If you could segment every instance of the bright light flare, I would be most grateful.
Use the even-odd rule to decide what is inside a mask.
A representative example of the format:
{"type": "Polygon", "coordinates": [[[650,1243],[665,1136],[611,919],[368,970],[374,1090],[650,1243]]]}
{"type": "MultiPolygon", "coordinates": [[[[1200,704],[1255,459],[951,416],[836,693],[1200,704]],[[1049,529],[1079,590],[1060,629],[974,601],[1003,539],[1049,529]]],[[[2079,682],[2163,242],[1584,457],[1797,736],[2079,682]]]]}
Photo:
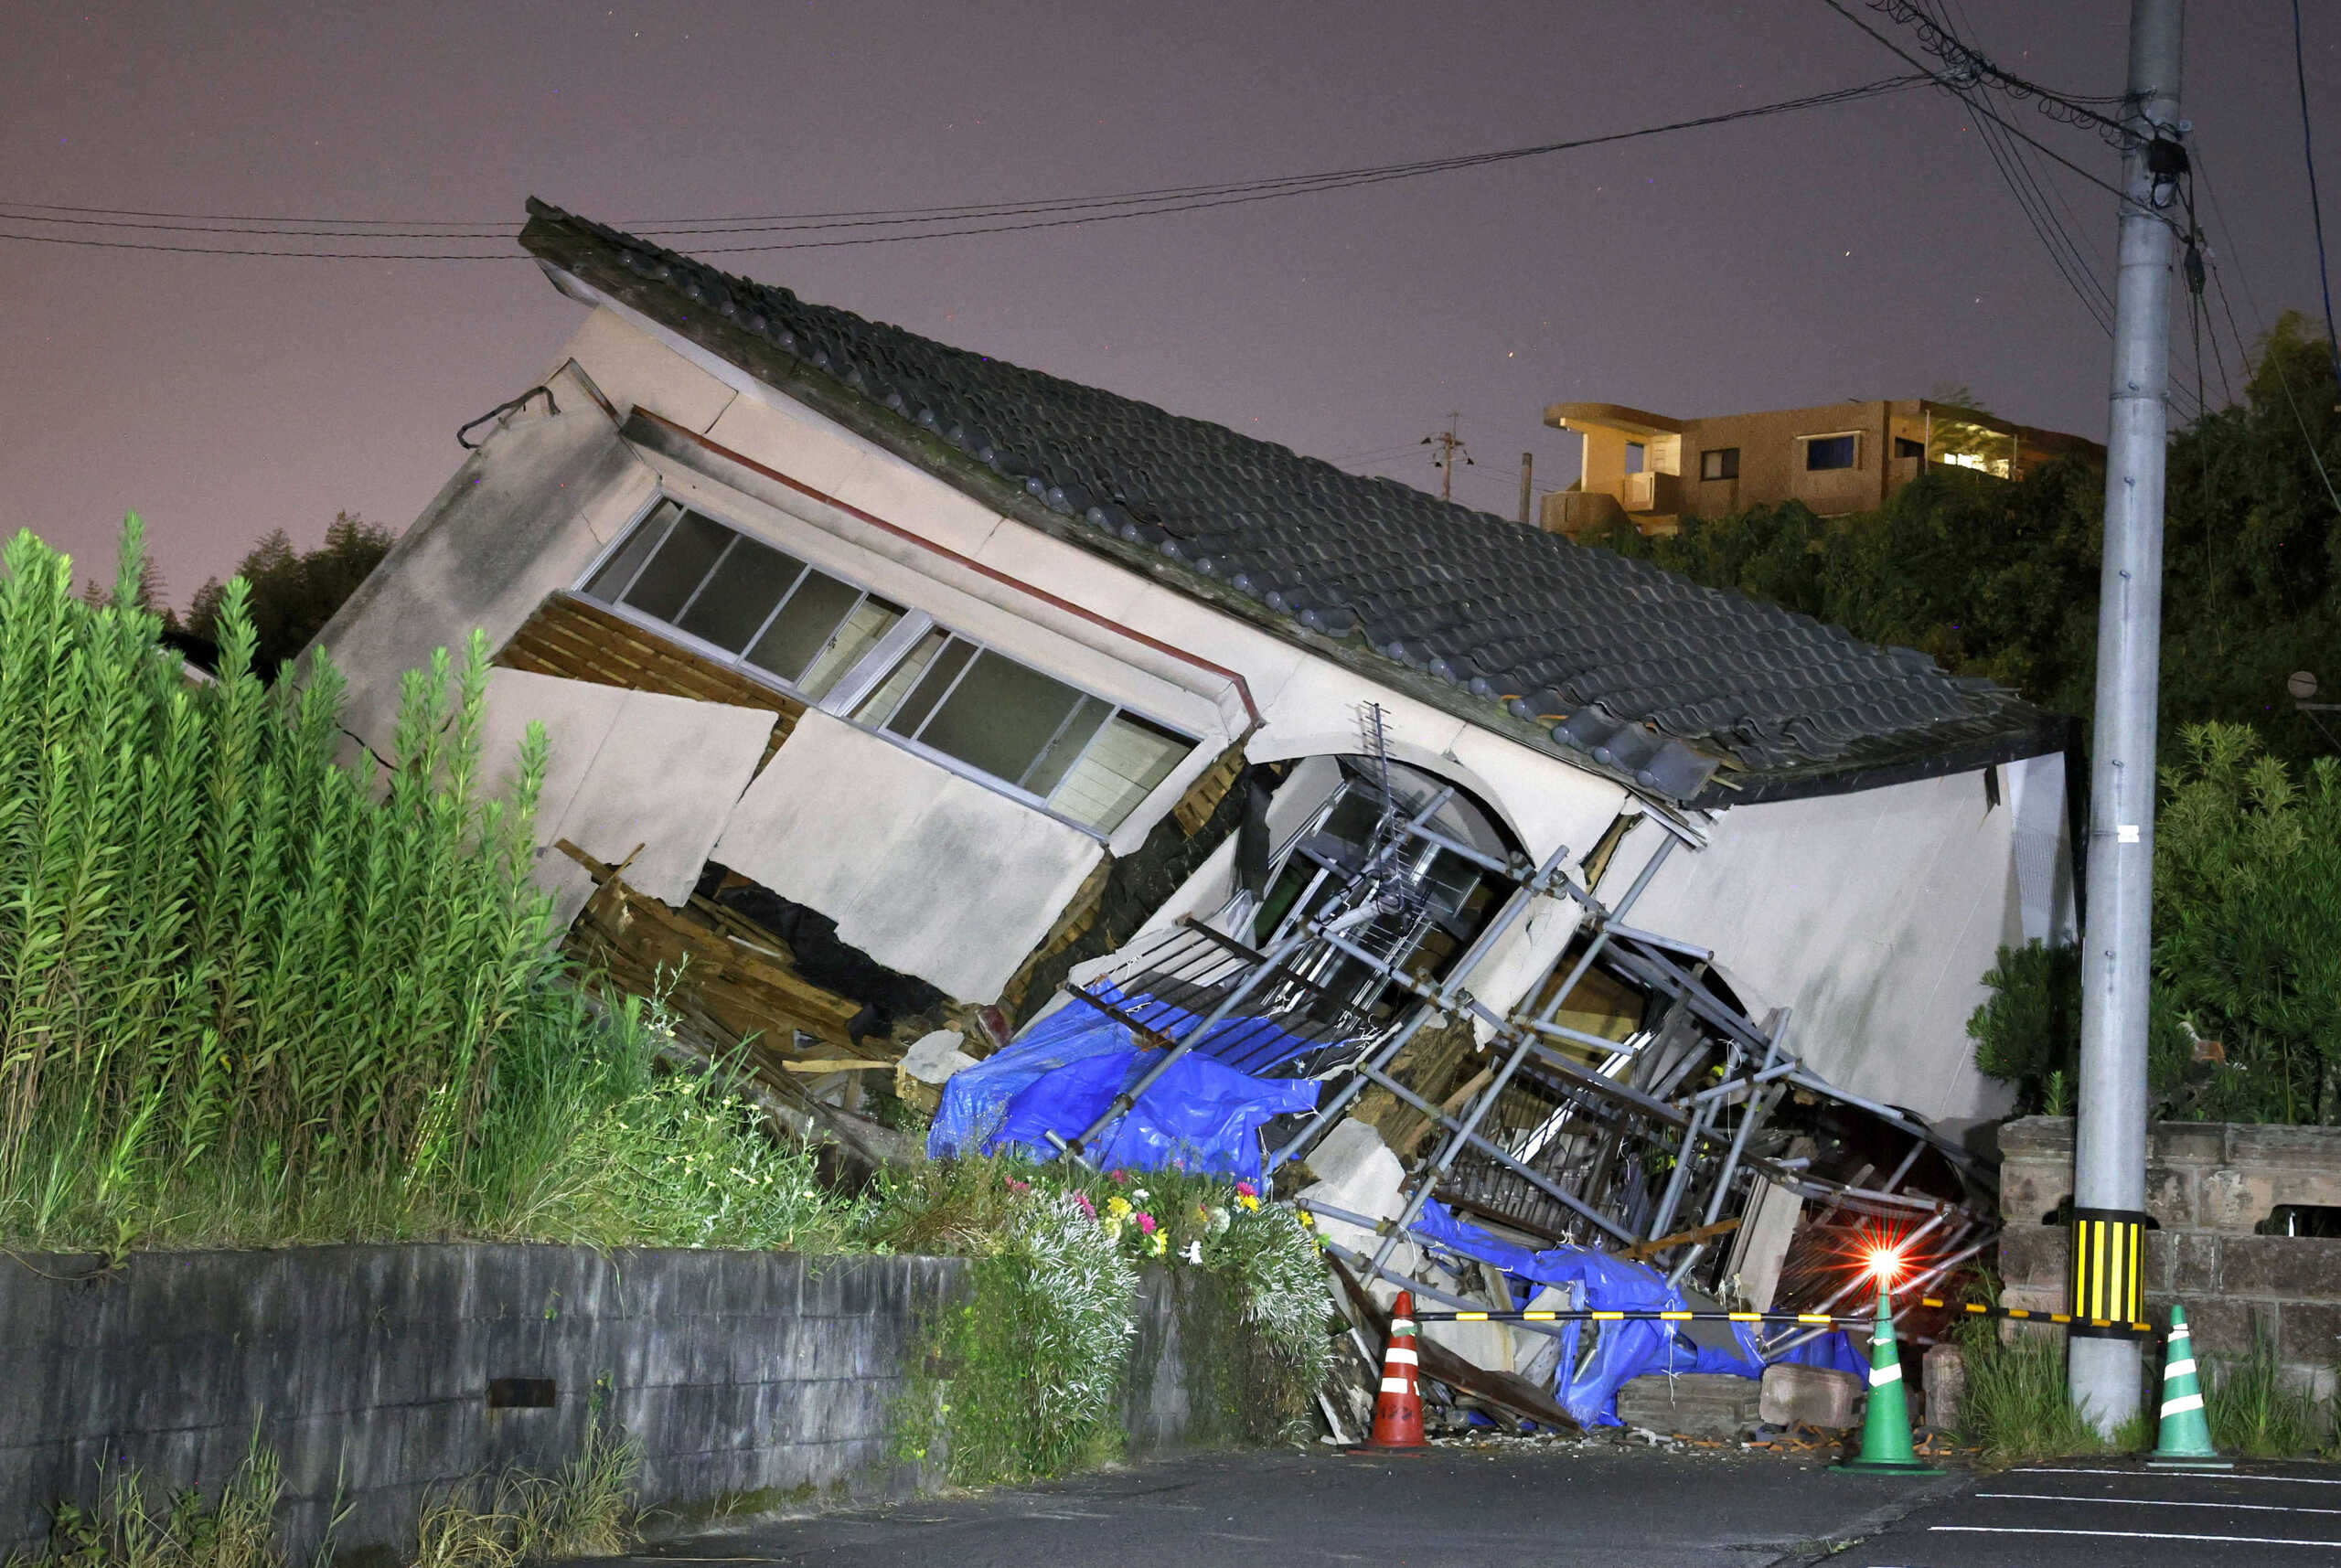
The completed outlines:
{"type": "Polygon", "coordinates": [[[1904,1226],[1870,1221],[1847,1236],[1838,1253],[1844,1266],[1888,1291],[1921,1272],[1925,1264],[1920,1242],[1904,1226]]]}

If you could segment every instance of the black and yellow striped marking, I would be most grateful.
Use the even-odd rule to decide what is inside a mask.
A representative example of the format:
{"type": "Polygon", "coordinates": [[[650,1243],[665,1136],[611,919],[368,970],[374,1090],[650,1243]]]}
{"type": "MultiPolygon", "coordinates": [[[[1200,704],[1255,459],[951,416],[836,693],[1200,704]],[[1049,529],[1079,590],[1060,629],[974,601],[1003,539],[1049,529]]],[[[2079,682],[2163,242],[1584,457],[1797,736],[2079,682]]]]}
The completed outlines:
{"type": "Polygon", "coordinates": [[[2142,1263],[2147,1215],[2137,1212],[2077,1207],[2073,1212],[2072,1289],[2068,1317],[2072,1332],[2083,1335],[2124,1332],[2121,1326],[2143,1319],[2142,1263]]]}
{"type": "Polygon", "coordinates": [[[2151,1336],[2160,1332],[2153,1323],[2138,1319],[2081,1318],[2073,1314],[2015,1308],[1996,1307],[1970,1303],[1953,1304],[1940,1298],[1923,1297],[1917,1304],[1926,1307],[1956,1310],[1968,1315],[2048,1324],[2080,1330],[2092,1330],[2108,1337],[2151,1336]]]}
{"type": "Polygon", "coordinates": [[[1662,1321],[1667,1322],[1718,1321],[1755,1323],[1790,1323],[1821,1326],[1867,1327],[1872,1320],[1867,1317],[1838,1317],[1823,1313],[1770,1313],[1662,1309],[1601,1309],[1559,1310],[1534,1309],[1508,1311],[1485,1310],[1417,1311],[1415,1316],[1419,1320],[1469,1322],[1662,1321]]]}

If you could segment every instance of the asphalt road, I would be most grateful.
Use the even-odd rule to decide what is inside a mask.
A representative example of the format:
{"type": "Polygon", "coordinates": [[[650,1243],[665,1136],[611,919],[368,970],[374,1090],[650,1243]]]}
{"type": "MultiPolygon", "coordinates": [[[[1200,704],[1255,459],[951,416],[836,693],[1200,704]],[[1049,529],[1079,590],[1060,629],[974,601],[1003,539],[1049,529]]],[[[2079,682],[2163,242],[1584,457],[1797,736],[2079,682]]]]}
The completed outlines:
{"type": "Polygon", "coordinates": [[[2341,1471],[2328,1467],[2251,1466],[2232,1474],[2159,1472],[2133,1466],[2026,1467],[1971,1478],[1954,1496],[1915,1509],[1832,1562],[1878,1568],[2173,1568],[2220,1563],[2281,1568],[2293,1564],[2341,1563],[2341,1471]]]}
{"type": "Polygon", "coordinates": [[[1836,1475],[1817,1461],[1728,1450],[1660,1451],[1637,1446],[1488,1443],[1404,1458],[1344,1456],[1332,1452],[1213,1455],[1138,1466],[1038,1487],[764,1523],[662,1543],[632,1561],[644,1564],[745,1568],[775,1563],[822,1568],[1250,1568],[1256,1564],[1518,1564],[1524,1568],[1758,1568],[1803,1559],[1849,1537],[1873,1538],[1912,1504],[1951,1495],[1972,1477],[1916,1479],[1836,1475]]]}

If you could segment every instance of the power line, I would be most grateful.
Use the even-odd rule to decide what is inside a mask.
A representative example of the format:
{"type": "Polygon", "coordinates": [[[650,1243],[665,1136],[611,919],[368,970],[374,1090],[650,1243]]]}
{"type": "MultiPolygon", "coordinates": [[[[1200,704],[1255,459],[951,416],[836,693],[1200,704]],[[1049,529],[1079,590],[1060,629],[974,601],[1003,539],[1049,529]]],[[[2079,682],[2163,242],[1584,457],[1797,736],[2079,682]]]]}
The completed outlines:
{"type": "Polygon", "coordinates": [[[2085,97],[2058,92],[2004,69],[1910,0],[1864,0],[1869,8],[1915,30],[1921,49],[1941,60],[1966,81],[1994,87],[2013,98],[2035,102],[2039,111],[2064,124],[2097,130],[2115,150],[2125,150],[2140,139],[2131,128],[2089,106],[2092,103],[2117,105],[2123,101],[2120,95],[2085,97]]]}
{"type": "Polygon", "coordinates": [[[2327,346],[2337,389],[2341,389],[2341,340],[2336,340],[2328,268],[2314,155],[2299,0],[2293,0],[2292,14],[2297,86],[2303,129],[2304,155],[2307,176],[2323,304],[2327,334],[2327,346]]]}
{"type": "MultiPolygon", "coordinates": [[[[2256,318],[2266,319],[2249,281],[2234,227],[2226,219],[2216,184],[2211,181],[2198,131],[2192,155],[2192,178],[2201,184],[2224,236],[2249,306],[2256,318]]],[[[2279,385],[2308,455],[2337,513],[2341,515],[2341,492],[2326,467],[2295,396],[2289,374],[2280,355],[2270,354],[2263,362],[2273,365],[2279,385]]],[[[2209,272],[2243,365],[2250,365],[2248,344],[2236,319],[2217,254],[2210,258],[2209,272]]]]}
{"type": "MultiPolygon", "coordinates": [[[[1455,171],[1855,101],[1919,85],[1924,76],[1899,76],[1773,102],[1629,130],[1471,154],[1256,179],[1024,204],[993,204],[839,218],[834,221],[780,215],[738,222],[734,229],[700,228],[690,233],[792,231],[930,225],[920,231],[694,248],[693,254],[705,255],[865,245],[1067,227],[1263,201],[1455,171]],[[995,218],[1019,219],[1002,222],[970,221],[995,218]]],[[[257,238],[334,238],[360,243],[371,238],[419,237],[402,229],[374,235],[301,229],[211,228],[214,223],[260,221],[202,214],[122,214],[120,223],[87,215],[106,209],[69,209],[74,215],[51,219],[33,215],[34,204],[0,203],[29,210],[0,213],[0,220],[16,224],[85,224],[104,228],[150,228],[248,235],[257,238]]],[[[379,253],[195,245],[0,231],[0,239],[181,253],[260,255],[343,260],[437,260],[522,259],[472,251],[379,253]]],[[[509,237],[509,228],[488,233],[419,236],[454,240],[509,237]]]]}
{"type": "MultiPolygon", "coordinates": [[[[2124,190],[2047,145],[1982,104],[1961,99],[1972,112],[1992,119],[1997,125],[2074,173],[2118,197],[2126,207],[2131,200],[2124,190]]],[[[1934,84],[1959,97],[1955,85],[1940,72],[1929,69],[1924,62],[1845,8],[1838,0],[1820,0],[1825,5],[1916,69],[1926,72],[1934,84]]]]}

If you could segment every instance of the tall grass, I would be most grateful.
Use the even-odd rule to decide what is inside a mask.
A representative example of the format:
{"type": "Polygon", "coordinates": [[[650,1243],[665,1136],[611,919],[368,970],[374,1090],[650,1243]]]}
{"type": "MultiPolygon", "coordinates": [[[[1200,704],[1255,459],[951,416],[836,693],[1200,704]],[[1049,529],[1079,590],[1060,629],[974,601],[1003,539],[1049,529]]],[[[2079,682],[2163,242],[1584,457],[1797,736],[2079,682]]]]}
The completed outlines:
{"type": "Polygon", "coordinates": [[[2328,1402],[2318,1398],[2313,1391],[2289,1383],[2282,1377],[2275,1344],[2264,1329],[2256,1329],[2252,1349],[2241,1357],[2206,1359],[2204,1380],[2206,1414],[2216,1447],[2225,1455],[2261,1458],[2305,1456],[2316,1453],[2331,1433],[2334,1416],[2328,1402]]]}
{"type": "Polygon", "coordinates": [[[73,596],[69,561],[26,533],[0,554],[0,1243],[48,1248],[383,1239],[447,1233],[764,1246],[838,1231],[834,1204],[813,1190],[809,1160],[764,1136],[712,1075],[663,1076],[654,1070],[659,1020],[635,1008],[601,1019],[564,984],[549,949],[548,901],[529,881],[531,816],[548,751],[540,728],[529,729],[509,799],[486,792],[480,741],[489,656],[476,635],[458,669],[444,652],[405,679],[390,764],[337,765],[341,679],[322,655],[272,691],[255,671],[248,592],[232,581],[221,596],[218,680],[191,684],[136,597],[144,554],[136,518],[126,524],[114,600],[94,606],[73,596]]]}
{"type": "Polygon", "coordinates": [[[2088,1455],[2103,1451],[2106,1442],[2069,1401],[2065,1337],[2061,1331],[2013,1324],[2004,1339],[1998,1321],[1971,1319],[1955,1329],[1963,1350],[1965,1384],[1960,1405],[1960,1435],[1991,1463],[2012,1464],[2047,1457],[2088,1455]]]}

